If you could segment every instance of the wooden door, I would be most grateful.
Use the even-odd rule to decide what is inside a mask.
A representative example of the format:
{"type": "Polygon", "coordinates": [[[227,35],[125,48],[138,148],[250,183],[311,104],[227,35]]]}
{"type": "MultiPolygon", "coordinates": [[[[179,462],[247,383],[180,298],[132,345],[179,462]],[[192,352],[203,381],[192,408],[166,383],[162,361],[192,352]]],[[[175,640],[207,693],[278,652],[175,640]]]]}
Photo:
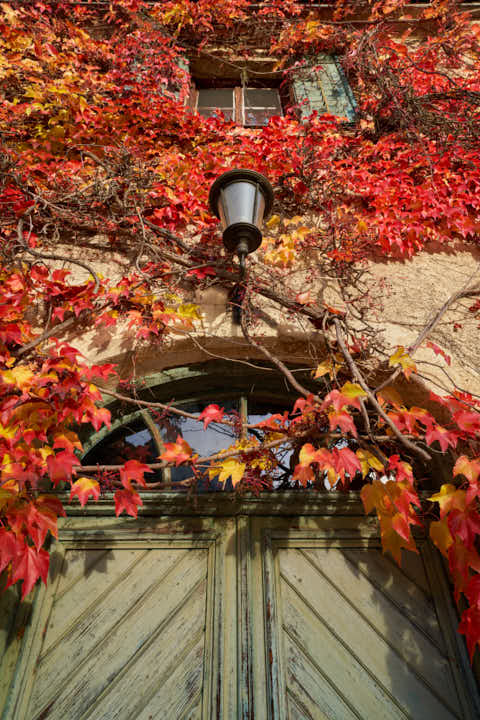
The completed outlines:
{"type": "Polygon", "coordinates": [[[263,652],[258,653],[253,680],[261,716],[280,720],[288,718],[292,720],[325,718],[343,720],[396,718],[448,720],[478,717],[478,694],[462,645],[455,633],[456,624],[442,568],[435,555],[426,544],[419,555],[405,554],[401,568],[382,554],[376,531],[352,518],[301,518],[287,519],[254,519],[250,525],[256,561],[252,577],[252,596],[262,593],[261,608],[257,602],[251,631],[256,638],[263,632],[263,652]]]}
{"type": "MultiPolygon", "coordinates": [[[[290,517],[294,501],[279,504],[271,498],[232,501],[199,499],[195,515],[180,516],[187,508],[184,500],[162,508],[171,515],[126,520],[80,514],[65,521],[53,554],[51,580],[47,590],[40,589],[3,718],[7,720],[130,720],[238,718],[291,720],[328,718],[332,720],[402,718],[443,720],[479,717],[477,691],[460,638],[441,563],[426,544],[419,556],[406,555],[401,570],[381,553],[376,528],[353,507],[343,516],[341,504],[317,500],[290,517]],[[235,516],[218,516],[229,509],[235,516]]],[[[157,499],[151,513],[163,510],[157,499]]]]}
{"type": "Polygon", "coordinates": [[[6,717],[27,720],[125,719],[132,720],[234,717],[236,698],[236,602],[225,597],[235,589],[235,545],[234,520],[205,518],[159,519],[128,522],[105,518],[87,519],[77,518],[64,526],[52,558],[52,571],[48,591],[40,591],[35,612],[6,717]]]}

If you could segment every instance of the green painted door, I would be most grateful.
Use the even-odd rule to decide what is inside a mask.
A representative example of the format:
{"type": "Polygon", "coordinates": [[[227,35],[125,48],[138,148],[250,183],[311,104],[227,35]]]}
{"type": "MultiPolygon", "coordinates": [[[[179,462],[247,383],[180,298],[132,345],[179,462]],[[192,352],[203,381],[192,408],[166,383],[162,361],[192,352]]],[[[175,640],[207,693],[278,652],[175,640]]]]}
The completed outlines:
{"type": "MultiPolygon", "coordinates": [[[[294,523],[278,519],[253,520],[252,537],[258,566],[252,591],[263,593],[262,611],[255,614],[254,632],[263,625],[267,683],[266,694],[268,718],[388,719],[448,720],[477,717],[478,700],[475,685],[454,629],[451,604],[444,587],[444,572],[427,546],[417,555],[405,554],[400,568],[382,553],[375,535],[370,535],[367,528],[338,520],[332,525],[323,518],[297,518],[294,523]]],[[[256,682],[259,687],[263,681],[262,659],[258,660],[256,682]]]]}
{"type": "Polygon", "coordinates": [[[211,501],[201,500],[194,516],[181,516],[171,507],[171,515],[157,516],[159,501],[151,517],[124,520],[106,516],[72,516],[65,522],[53,556],[51,581],[47,590],[40,589],[2,718],[13,720],[130,720],[238,718],[330,718],[334,720],[389,718],[478,718],[476,687],[454,628],[455,621],[441,565],[426,545],[420,555],[406,557],[401,570],[381,553],[375,531],[362,516],[327,514],[321,504],[312,504],[305,513],[288,516],[271,501],[237,501],[234,516],[220,517],[231,501],[217,499],[214,509],[211,501]]]}

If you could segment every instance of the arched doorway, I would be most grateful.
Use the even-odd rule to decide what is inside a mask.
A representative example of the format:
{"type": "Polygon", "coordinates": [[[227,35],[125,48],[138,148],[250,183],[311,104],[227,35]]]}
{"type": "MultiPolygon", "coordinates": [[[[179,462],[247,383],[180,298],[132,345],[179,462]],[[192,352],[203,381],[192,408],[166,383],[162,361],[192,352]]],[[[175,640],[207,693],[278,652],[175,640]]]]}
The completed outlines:
{"type": "MultiPolygon", "coordinates": [[[[200,492],[192,499],[186,498],[182,475],[163,478],[172,489],[145,495],[138,519],[114,516],[113,500],[108,494],[84,509],[72,503],[53,552],[49,587],[39,588],[3,717],[14,720],[79,719],[281,718],[476,718],[479,710],[478,694],[462,641],[456,632],[456,619],[442,563],[427,541],[419,537],[420,555],[405,554],[401,569],[382,553],[376,524],[364,516],[359,497],[330,493],[284,491],[244,496],[226,492],[200,492]]],[[[281,407],[289,398],[285,389],[255,372],[225,373],[211,366],[170,371],[146,383],[145,392],[197,405],[221,396],[241,413],[258,412],[267,398],[281,407]]],[[[98,434],[86,445],[88,461],[119,450],[154,452],[168,428],[140,411],[125,414],[120,406],[110,434],[98,434]]]]}

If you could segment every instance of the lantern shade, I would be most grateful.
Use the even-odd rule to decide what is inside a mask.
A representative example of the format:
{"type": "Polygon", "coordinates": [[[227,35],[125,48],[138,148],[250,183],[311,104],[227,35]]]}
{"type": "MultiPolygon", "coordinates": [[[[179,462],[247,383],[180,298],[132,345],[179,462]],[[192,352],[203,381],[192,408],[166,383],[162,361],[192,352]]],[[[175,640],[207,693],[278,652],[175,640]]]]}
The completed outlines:
{"type": "Polygon", "coordinates": [[[261,243],[262,237],[260,230],[264,219],[270,214],[273,203],[273,190],[268,180],[262,175],[256,171],[244,169],[235,169],[226,172],[217,178],[211,188],[209,198],[211,211],[221,220],[224,244],[229,251],[236,252],[241,257],[256,250],[261,243]]]}

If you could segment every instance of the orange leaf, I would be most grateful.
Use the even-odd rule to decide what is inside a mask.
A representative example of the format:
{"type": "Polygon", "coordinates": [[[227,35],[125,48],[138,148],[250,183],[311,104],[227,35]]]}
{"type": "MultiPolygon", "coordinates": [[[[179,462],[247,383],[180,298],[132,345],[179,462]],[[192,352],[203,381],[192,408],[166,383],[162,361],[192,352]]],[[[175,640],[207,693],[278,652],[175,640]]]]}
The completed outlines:
{"type": "Polygon", "coordinates": [[[448,550],[453,543],[453,539],[445,519],[437,521],[432,521],[430,525],[430,538],[436,546],[445,557],[447,556],[448,550]]]}
{"type": "Polygon", "coordinates": [[[76,494],[83,508],[85,505],[90,495],[96,500],[98,500],[100,493],[100,487],[98,482],[92,478],[82,477],[72,484],[70,498],[71,500],[76,494]]]}
{"type": "Polygon", "coordinates": [[[168,463],[173,463],[177,466],[186,461],[192,456],[192,450],[186,441],[179,435],[175,443],[165,443],[165,451],[158,457],[168,463]]]}

